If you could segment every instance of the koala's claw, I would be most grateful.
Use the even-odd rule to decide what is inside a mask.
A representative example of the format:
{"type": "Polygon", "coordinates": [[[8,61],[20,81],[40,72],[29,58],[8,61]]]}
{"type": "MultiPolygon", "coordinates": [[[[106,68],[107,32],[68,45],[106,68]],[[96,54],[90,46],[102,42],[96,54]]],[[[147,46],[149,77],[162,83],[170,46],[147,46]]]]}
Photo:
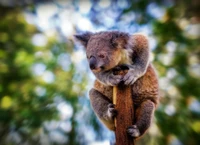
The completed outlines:
{"type": "Polygon", "coordinates": [[[122,76],[120,75],[114,75],[112,74],[108,79],[110,85],[113,86],[117,86],[122,80],[122,76]]]}
{"type": "Polygon", "coordinates": [[[108,108],[114,108],[115,106],[115,104],[109,103],[108,106],[108,108]]]}
{"type": "Polygon", "coordinates": [[[124,76],[123,81],[125,85],[131,85],[136,81],[137,77],[134,75],[132,74],[134,73],[129,72],[124,76]]]}
{"type": "Polygon", "coordinates": [[[140,132],[137,126],[135,125],[133,125],[127,129],[127,132],[130,136],[135,137],[135,138],[140,136],[140,132]]]}
{"type": "Polygon", "coordinates": [[[114,118],[117,114],[117,110],[115,109],[115,105],[111,103],[109,104],[108,105],[108,112],[107,112],[108,114],[108,118],[112,120],[113,118],[114,120],[114,118]]]}

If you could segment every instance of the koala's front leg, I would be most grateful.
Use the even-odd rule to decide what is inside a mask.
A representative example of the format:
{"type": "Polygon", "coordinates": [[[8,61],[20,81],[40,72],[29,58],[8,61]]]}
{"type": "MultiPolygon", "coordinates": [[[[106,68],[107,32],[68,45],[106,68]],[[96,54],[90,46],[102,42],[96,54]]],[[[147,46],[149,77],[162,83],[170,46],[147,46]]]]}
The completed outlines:
{"type": "Polygon", "coordinates": [[[145,74],[146,70],[146,68],[141,66],[127,65],[128,69],[129,68],[127,73],[126,74],[123,78],[123,81],[125,85],[131,85],[139,78],[145,74]]]}
{"type": "Polygon", "coordinates": [[[115,75],[113,72],[113,70],[110,70],[108,71],[96,73],[95,74],[96,77],[99,81],[108,86],[117,86],[121,81],[122,83],[123,76],[121,75],[115,75]]]}
{"type": "Polygon", "coordinates": [[[150,126],[152,121],[153,116],[155,108],[155,104],[151,101],[149,100],[144,101],[137,109],[136,107],[135,117],[136,121],[134,125],[130,126],[127,131],[132,137],[136,138],[142,136],[150,126]]]}
{"type": "Polygon", "coordinates": [[[149,51],[148,38],[145,36],[141,34],[135,34],[131,36],[129,42],[130,40],[129,48],[133,51],[131,55],[132,63],[131,65],[126,65],[130,68],[129,69],[128,73],[124,76],[123,80],[125,85],[132,85],[135,81],[146,73],[147,68],[149,64],[149,51]]]}
{"type": "Polygon", "coordinates": [[[115,108],[114,109],[114,104],[112,104],[111,100],[108,99],[108,98],[98,91],[94,89],[91,89],[89,93],[90,99],[91,104],[93,109],[95,113],[102,122],[111,130],[115,130],[114,121],[114,117],[116,116],[117,112],[115,108]]]}

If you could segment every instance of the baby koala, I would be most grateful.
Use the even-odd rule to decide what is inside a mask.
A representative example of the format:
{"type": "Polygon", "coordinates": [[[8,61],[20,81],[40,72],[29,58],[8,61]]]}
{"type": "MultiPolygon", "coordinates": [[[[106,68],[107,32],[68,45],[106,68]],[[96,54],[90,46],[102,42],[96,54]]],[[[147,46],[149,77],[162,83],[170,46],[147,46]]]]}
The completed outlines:
{"type": "Polygon", "coordinates": [[[135,119],[132,126],[127,129],[127,133],[131,135],[132,137],[137,138],[143,135],[150,126],[153,117],[154,111],[158,103],[158,97],[159,99],[158,90],[158,79],[154,69],[152,65],[149,61],[149,48],[148,41],[147,37],[141,34],[137,34],[131,35],[127,33],[116,31],[105,31],[96,33],[87,32],[79,35],[75,35],[76,39],[86,48],[86,53],[89,65],[91,70],[96,77],[95,81],[94,86],[89,93],[90,97],[90,101],[94,111],[98,117],[109,129],[113,130],[115,129],[114,122],[114,118],[117,114],[117,110],[114,108],[113,99],[113,86],[116,86],[120,84],[131,85],[132,97],[134,103],[135,119]],[[121,71],[123,73],[117,73],[121,71]]]}

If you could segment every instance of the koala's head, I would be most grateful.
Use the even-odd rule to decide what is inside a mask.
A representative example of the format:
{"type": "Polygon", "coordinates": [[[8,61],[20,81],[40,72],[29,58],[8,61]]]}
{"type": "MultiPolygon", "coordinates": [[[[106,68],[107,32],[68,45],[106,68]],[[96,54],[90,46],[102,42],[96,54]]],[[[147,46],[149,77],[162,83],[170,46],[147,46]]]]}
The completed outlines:
{"type": "Polygon", "coordinates": [[[86,49],[86,53],[90,68],[94,73],[105,71],[109,70],[120,64],[121,61],[124,54],[123,55],[123,50],[126,49],[126,45],[129,37],[130,36],[126,33],[115,31],[109,31],[107,32],[103,32],[95,33],[87,32],[83,34],[77,35],[75,35],[76,39],[81,42],[81,43],[86,49]]]}

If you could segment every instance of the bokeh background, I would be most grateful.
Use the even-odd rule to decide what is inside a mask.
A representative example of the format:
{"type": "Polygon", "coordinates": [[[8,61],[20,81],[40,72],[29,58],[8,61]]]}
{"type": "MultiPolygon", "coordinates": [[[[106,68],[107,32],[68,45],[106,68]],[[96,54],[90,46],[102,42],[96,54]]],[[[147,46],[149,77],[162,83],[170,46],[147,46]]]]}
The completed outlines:
{"type": "Polygon", "coordinates": [[[173,0],[90,0],[0,0],[0,145],[108,145],[114,141],[114,134],[106,129],[96,118],[90,106],[88,95],[88,90],[92,85],[94,77],[89,70],[86,60],[84,48],[74,42],[73,37],[74,34],[86,31],[96,32],[106,30],[118,30],[131,33],[142,32],[149,36],[151,51],[152,49],[151,59],[159,74],[160,90],[161,97],[159,106],[155,114],[155,118],[153,123],[147,134],[141,139],[137,141],[137,145],[196,145],[200,144],[200,32],[200,0],[185,0],[183,1],[173,0]]]}

